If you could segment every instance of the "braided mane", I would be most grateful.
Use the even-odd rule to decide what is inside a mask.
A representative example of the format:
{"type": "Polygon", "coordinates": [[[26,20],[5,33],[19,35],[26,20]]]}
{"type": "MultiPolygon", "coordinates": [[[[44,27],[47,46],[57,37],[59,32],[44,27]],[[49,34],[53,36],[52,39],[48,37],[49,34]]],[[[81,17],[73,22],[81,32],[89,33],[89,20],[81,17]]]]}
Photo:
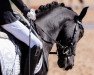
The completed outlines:
{"type": "MultiPolygon", "coordinates": [[[[48,13],[49,11],[54,10],[52,9],[62,6],[60,7],[65,7],[65,5],[64,3],[59,3],[55,1],[51,2],[53,3],[47,3],[49,4],[39,6],[39,8],[35,11],[36,13],[36,17],[39,18],[44,15],[48,13]]],[[[66,7],[67,8],[71,10],[73,10],[69,7],[66,7]]]]}

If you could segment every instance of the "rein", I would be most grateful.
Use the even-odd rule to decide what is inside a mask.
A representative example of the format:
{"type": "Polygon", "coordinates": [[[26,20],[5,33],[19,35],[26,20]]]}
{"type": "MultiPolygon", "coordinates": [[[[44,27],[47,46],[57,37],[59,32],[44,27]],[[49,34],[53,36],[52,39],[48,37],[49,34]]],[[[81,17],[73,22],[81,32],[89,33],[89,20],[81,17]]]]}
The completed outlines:
{"type": "MultiPolygon", "coordinates": [[[[45,43],[53,44],[54,41],[57,45],[58,44],[61,48],[62,50],[63,48],[63,54],[68,55],[69,56],[73,54],[74,56],[75,54],[71,52],[73,51],[64,51],[68,48],[71,48],[74,44],[73,41],[74,38],[77,30],[76,27],[77,26],[76,24],[73,32],[73,35],[71,39],[71,42],[69,46],[65,46],[65,47],[60,44],[61,43],[55,40],[48,34],[40,27],[38,25],[38,29],[39,27],[43,33],[45,33],[53,42],[52,42],[47,41],[42,37],[39,35],[43,41],[47,42],[45,43]],[[68,52],[69,52],[69,53],[68,54],[68,52]]],[[[35,31],[37,32],[38,35],[37,27],[36,29],[36,23],[34,26],[34,23],[32,27],[36,30],[35,31]]],[[[49,54],[58,54],[58,51],[54,52],[50,52],[49,54]]],[[[79,22],[78,23],[79,25],[79,22]]],[[[72,49],[70,49],[70,50],[71,50],[72,49]]]]}
{"type": "MultiPolygon", "coordinates": [[[[69,46],[65,46],[64,48],[64,46],[60,44],[61,43],[53,39],[52,38],[52,37],[45,32],[43,31],[45,30],[42,30],[45,34],[57,44],[61,47],[62,50],[63,48],[63,54],[67,56],[71,56],[73,54],[74,55],[76,54],[72,53],[71,49],[68,51],[64,51],[68,48],[70,48],[74,45],[73,40],[77,31],[76,25],[77,26],[76,24],[73,32],[73,35],[71,39],[71,42],[69,46]],[[69,52],[69,53],[68,54],[68,52],[69,52]]],[[[58,54],[58,51],[54,52],[50,52],[49,54],[58,54]]]]}

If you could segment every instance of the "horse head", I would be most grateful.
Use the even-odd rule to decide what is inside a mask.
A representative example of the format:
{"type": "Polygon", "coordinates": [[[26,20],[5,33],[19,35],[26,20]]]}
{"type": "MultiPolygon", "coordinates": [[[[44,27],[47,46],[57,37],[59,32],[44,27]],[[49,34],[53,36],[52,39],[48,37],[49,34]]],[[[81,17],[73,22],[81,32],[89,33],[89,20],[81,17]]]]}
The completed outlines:
{"type": "Polygon", "coordinates": [[[70,7],[66,7],[63,3],[51,2],[53,3],[50,3],[46,5],[42,5],[36,10],[37,18],[35,22],[35,26],[34,27],[37,32],[40,36],[40,40],[43,42],[44,50],[44,54],[46,61],[48,61],[48,57],[49,51],[50,51],[52,46],[53,46],[52,44],[56,43],[57,48],[58,62],[57,62],[60,68],[65,68],[63,69],[68,70],[72,68],[74,64],[74,61],[75,51],[77,43],[82,37],[84,33],[84,29],[82,24],[82,20],[86,14],[87,10],[88,7],[83,8],[83,9],[80,14],[79,16],[76,12],[74,12],[70,7]]]}
{"type": "Polygon", "coordinates": [[[72,69],[72,68],[74,65],[74,61],[75,51],[77,43],[82,37],[84,33],[84,29],[82,24],[82,20],[84,17],[87,11],[88,7],[87,7],[83,8],[83,9],[80,14],[81,15],[75,15],[73,19],[66,20],[66,22],[61,24],[63,24],[63,26],[57,38],[57,42],[58,40],[59,44],[57,44],[58,60],[58,64],[60,68],[64,68],[66,70],[72,69]]]}

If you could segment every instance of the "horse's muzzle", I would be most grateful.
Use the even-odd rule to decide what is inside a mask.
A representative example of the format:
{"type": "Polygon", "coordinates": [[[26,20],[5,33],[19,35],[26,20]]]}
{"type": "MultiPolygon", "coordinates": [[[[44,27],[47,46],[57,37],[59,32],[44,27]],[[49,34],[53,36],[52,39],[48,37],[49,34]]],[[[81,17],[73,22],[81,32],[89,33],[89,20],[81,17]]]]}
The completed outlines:
{"type": "Polygon", "coordinates": [[[63,70],[67,70],[72,69],[72,68],[74,65],[74,55],[73,55],[69,57],[65,57],[64,59],[58,59],[58,63],[57,61],[59,67],[65,69],[63,70]]]}

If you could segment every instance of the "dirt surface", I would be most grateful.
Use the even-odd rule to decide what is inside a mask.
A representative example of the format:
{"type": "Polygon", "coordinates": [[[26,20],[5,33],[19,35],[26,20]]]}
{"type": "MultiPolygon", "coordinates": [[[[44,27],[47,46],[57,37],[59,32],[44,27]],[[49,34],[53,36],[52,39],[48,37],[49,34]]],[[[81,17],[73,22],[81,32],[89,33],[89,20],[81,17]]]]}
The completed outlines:
{"type": "MultiPolygon", "coordinates": [[[[68,71],[64,71],[64,70],[59,68],[57,64],[57,56],[55,55],[50,55],[49,58],[49,70],[48,75],[94,75],[94,29],[90,30],[85,29],[85,33],[83,38],[81,39],[77,45],[76,53],[74,66],[73,69],[72,69],[68,71]]],[[[54,46],[53,50],[57,49],[55,47],[54,46]]]]}

